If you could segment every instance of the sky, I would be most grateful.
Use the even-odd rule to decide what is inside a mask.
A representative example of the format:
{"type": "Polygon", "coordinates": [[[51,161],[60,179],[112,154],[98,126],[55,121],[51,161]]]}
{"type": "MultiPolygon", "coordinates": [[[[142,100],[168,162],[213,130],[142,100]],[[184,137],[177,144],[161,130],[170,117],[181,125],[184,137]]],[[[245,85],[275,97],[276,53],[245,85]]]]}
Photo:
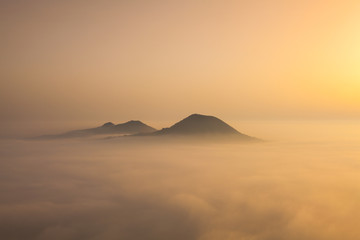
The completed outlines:
{"type": "Polygon", "coordinates": [[[326,0],[282,1],[278,0],[258,1],[104,1],[62,0],[42,1],[0,0],[0,118],[1,122],[58,121],[111,121],[120,122],[132,119],[155,121],[179,119],[193,113],[209,114],[232,120],[247,119],[331,119],[335,118],[356,119],[360,117],[360,2],[347,0],[336,1],[326,0]]]}

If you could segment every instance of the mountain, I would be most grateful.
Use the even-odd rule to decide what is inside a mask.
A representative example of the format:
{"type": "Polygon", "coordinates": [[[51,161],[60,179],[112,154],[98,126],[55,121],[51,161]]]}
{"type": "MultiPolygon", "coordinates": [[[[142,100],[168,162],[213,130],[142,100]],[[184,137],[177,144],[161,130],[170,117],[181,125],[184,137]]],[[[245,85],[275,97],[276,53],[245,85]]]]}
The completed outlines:
{"type": "Polygon", "coordinates": [[[213,116],[209,116],[198,114],[192,114],[186,118],[176,123],[172,126],[168,128],[164,128],[161,130],[149,134],[147,135],[166,136],[188,136],[215,137],[236,138],[240,138],[243,140],[257,140],[254,138],[246,135],[239,132],[235,129],[220,119],[213,116]]]}
{"type": "Polygon", "coordinates": [[[119,134],[129,134],[150,133],[157,130],[139,121],[132,120],[127,122],[115,125],[111,122],[108,122],[99,127],[79,130],[70,131],[62,134],[52,135],[44,135],[35,138],[37,139],[51,139],[66,138],[83,137],[87,137],[96,135],[119,134]]]}
{"type": "Polygon", "coordinates": [[[176,123],[172,127],[162,129],[157,131],[157,130],[139,121],[130,121],[116,125],[110,122],[108,122],[99,127],[79,130],[70,131],[62,134],[52,135],[45,135],[33,138],[34,139],[59,139],[66,138],[87,137],[99,135],[115,135],[111,137],[109,136],[105,139],[117,137],[116,135],[139,136],[172,136],[172,139],[185,139],[182,137],[192,137],[192,139],[226,140],[236,140],[249,141],[260,140],[239,132],[235,129],[220,119],[213,116],[209,116],[198,114],[193,114],[176,123]]]}

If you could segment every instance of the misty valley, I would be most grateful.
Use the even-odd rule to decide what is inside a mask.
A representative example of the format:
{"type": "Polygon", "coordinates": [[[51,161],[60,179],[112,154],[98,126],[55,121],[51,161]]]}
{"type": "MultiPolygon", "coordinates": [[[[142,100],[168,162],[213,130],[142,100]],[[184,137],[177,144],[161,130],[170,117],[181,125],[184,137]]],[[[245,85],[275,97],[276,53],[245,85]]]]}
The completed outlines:
{"type": "Polygon", "coordinates": [[[92,140],[81,138],[63,138],[55,140],[37,140],[1,139],[0,230],[2,238],[7,240],[34,239],[74,240],[81,239],[123,239],[127,240],[160,239],[198,240],[239,239],[266,240],[277,239],[312,240],[359,239],[360,233],[356,228],[360,215],[357,210],[359,206],[360,170],[358,141],[357,124],[344,128],[344,124],[329,123],[325,126],[318,124],[282,123],[271,123],[236,124],[252,134],[272,140],[251,143],[240,141],[170,141],[166,137],[153,141],[146,137],[126,137],[92,140]]]}

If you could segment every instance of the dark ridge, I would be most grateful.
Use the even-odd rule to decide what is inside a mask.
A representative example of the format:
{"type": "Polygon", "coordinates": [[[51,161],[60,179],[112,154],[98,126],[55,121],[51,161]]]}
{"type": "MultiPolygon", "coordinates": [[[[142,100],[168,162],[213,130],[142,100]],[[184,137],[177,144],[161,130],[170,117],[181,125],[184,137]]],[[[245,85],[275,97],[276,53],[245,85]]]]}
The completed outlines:
{"type": "Polygon", "coordinates": [[[103,123],[102,127],[110,127],[115,125],[111,122],[108,122],[104,124],[103,123]]]}
{"type": "Polygon", "coordinates": [[[116,125],[113,127],[115,131],[115,132],[120,133],[128,134],[145,133],[150,133],[156,131],[156,129],[149,126],[145,124],[140,121],[136,120],[132,120],[125,123],[120,124],[116,125]]]}
{"type": "Polygon", "coordinates": [[[159,131],[164,134],[238,134],[239,132],[221,120],[215,117],[197,114],[193,114],[175,124],[169,128],[166,128],[159,131]]]}
{"type": "Polygon", "coordinates": [[[111,122],[107,122],[99,127],[94,128],[70,131],[62,134],[52,135],[45,135],[33,138],[31,139],[57,139],[66,138],[87,137],[97,135],[113,135],[142,136],[166,136],[193,137],[197,139],[228,140],[242,140],[253,141],[260,140],[239,132],[235,129],[217,117],[198,114],[193,114],[167,128],[164,128],[158,131],[155,129],[137,120],[131,120],[127,122],[115,125],[111,122]]]}
{"type": "Polygon", "coordinates": [[[99,127],[79,130],[70,131],[65,133],[60,134],[48,135],[39,136],[32,139],[54,139],[69,138],[84,137],[88,137],[96,135],[117,134],[139,134],[150,133],[156,131],[156,129],[149,126],[137,120],[137,121],[132,120],[127,122],[115,125],[111,122],[108,122],[99,127]]]}
{"type": "Polygon", "coordinates": [[[153,133],[147,135],[164,136],[192,136],[203,137],[228,138],[228,139],[233,138],[245,140],[257,140],[254,138],[246,135],[239,132],[235,129],[223,121],[216,117],[198,114],[192,114],[186,118],[176,123],[172,126],[168,128],[164,128],[160,130],[153,133]]]}

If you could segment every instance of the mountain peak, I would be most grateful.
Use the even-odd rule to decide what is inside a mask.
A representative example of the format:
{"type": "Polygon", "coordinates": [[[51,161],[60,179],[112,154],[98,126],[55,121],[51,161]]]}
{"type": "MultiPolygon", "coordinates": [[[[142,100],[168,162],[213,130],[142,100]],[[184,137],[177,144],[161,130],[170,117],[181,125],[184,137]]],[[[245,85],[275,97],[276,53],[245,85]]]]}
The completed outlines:
{"type": "Polygon", "coordinates": [[[67,132],[60,134],[46,135],[35,137],[35,139],[52,139],[67,138],[82,137],[86,137],[98,135],[103,135],[114,134],[118,135],[144,133],[151,133],[157,130],[145,124],[140,121],[131,120],[125,123],[115,124],[111,122],[108,122],[98,127],[85,129],[75,130],[67,132]]]}
{"type": "Polygon", "coordinates": [[[126,124],[143,124],[141,121],[137,120],[131,120],[125,123],[126,124]]]}
{"type": "MultiPolygon", "coordinates": [[[[189,119],[194,120],[198,120],[202,121],[200,120],[213,119],[219,119],[213,116],[207,115],[206,115],[195,113],[190,115],[184,119],[183,120],[189,119]]],[[[220,118],[219,120],[221,121],[220,118]]]]}
{"type": "Polygon", "coordinates": [[[206,116],[206,115],[195,113],[192,114],[187,117],[193,117],[202,116],[206,116]]]}
{"type": "Polygon", "coordinates": [[[104,124],[103,123],[102,127],[110,127],[115,125],[111,122],[108,122],[104,124]]]}
{"type": "Polygon", "coordinates": [[[186,118],[195,118],[208,117],[212,117],[210,116],[205,115],[201,114],[195,113],[190,115],[186,118]]]}
{"type": "Polygon", "coordinates": [[[221,120],[213,116],[210,116],[198,114],[195,113],[190,115],[184,119],[178,122],[169,128],[162,129],[156,133],[159,134],[168,134],[189,135],[243,135],[233,128],[221,120]]]}

